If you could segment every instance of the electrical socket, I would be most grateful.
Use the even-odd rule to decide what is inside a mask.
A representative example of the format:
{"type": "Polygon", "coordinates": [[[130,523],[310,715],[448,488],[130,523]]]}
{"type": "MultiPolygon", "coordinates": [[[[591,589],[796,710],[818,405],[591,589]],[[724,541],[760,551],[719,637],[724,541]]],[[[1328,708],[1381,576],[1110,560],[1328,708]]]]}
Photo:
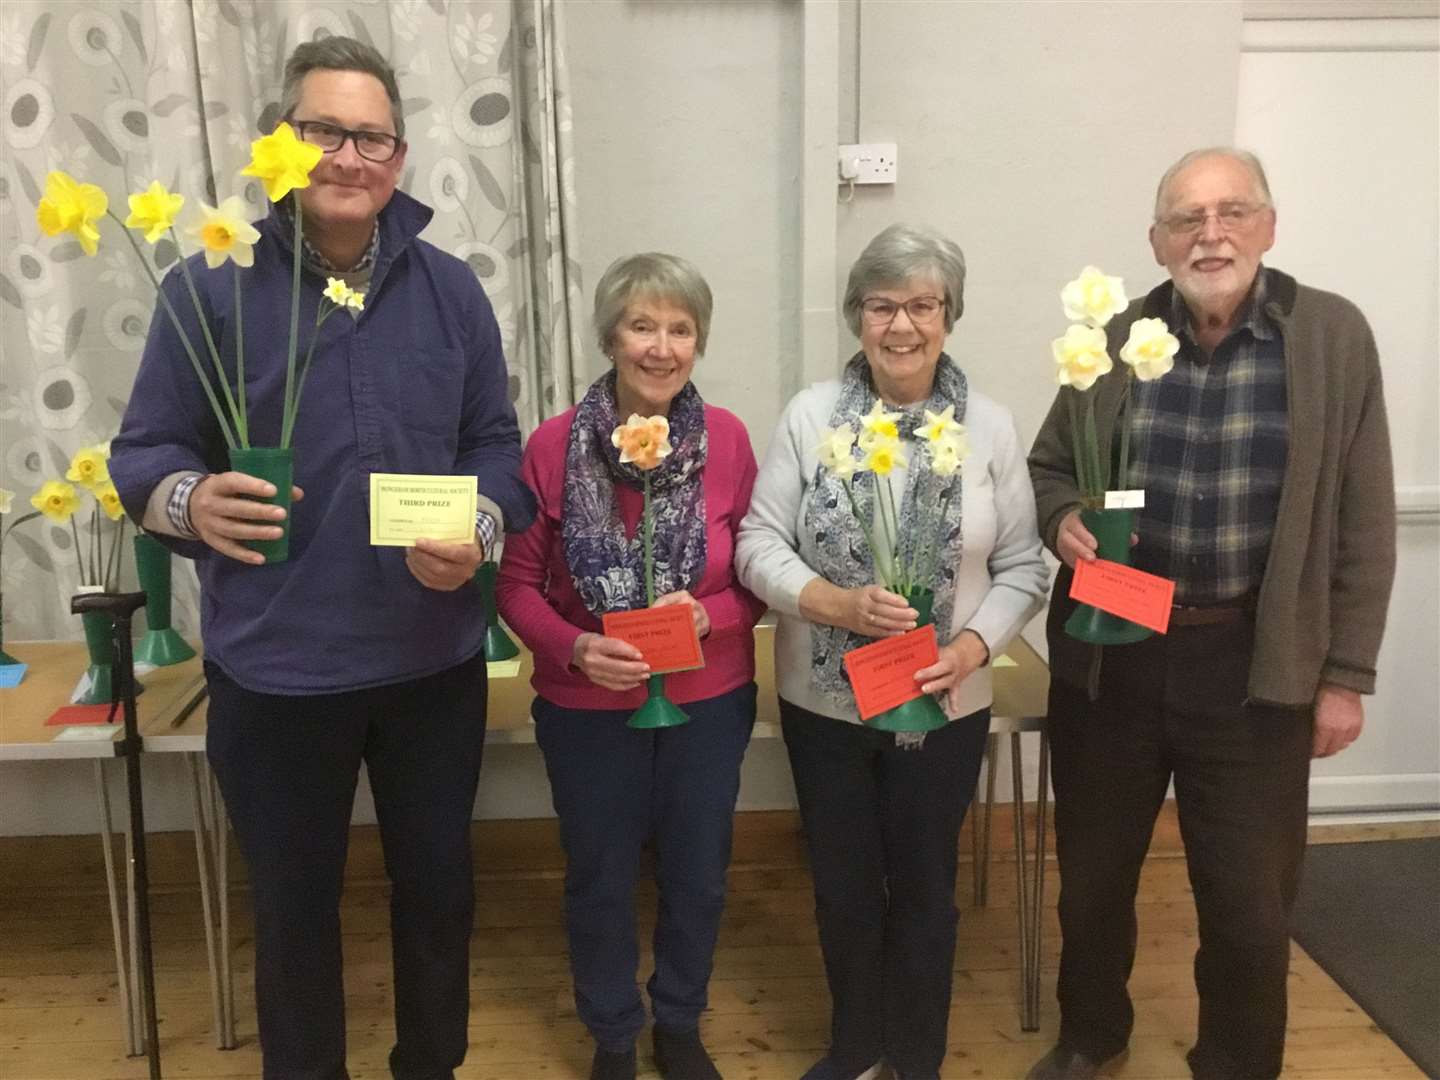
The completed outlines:
{"type": "Polygon", "coordinates": [[[845,144],[839,146],[839,177],[842,182],[852,182],[857,185],[876,184],[895,184],[898,177],[898,149],[896,143],[873,143],[869,144],[845,144]]]}

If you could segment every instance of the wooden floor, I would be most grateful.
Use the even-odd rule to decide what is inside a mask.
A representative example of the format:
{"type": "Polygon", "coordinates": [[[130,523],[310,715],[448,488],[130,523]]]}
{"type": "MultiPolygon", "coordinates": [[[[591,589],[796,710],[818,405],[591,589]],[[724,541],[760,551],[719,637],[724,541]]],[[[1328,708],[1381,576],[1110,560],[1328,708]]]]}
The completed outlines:
{"type": "MultiPolygon", "coordinates": [[[[103,1080],[147,1076],[145,1060],[123,1057],[98,842],[92,838],[0,839],[0,1076],[7,1080],[103,1080]]],[[[586,1076],[591,1046],[570,999],[561,919],[561,863],[551,822],[508,822],[476,826],[479,903],[472,955],[470,1054],[459,1076],[468,1080],[542,1080],[586,1076]]],[[[826,994],[813,920],[810,886],[792,814],[740,814],[729,900],[702,1034],[729,1080],[793,1080],[824,1051],[827,1022],[826,994]]],[[[962,915],[945,1077],[1018,1078],[1054,1041],[1058,1013],[1053,1000],[1058,934],[1054,916],[1055,874],[1050,866],[1041,1032],[1021,1033],[1013,866],[1004,845],[1007,823],[998,820],[989,907],[977,910],[969,903],[969,863],[962,865],[962,915]]],[[[253,1006],[250,913],[240,871],[234,897],[239,1050],[214,1050],[201,925],[188,833],[157,836],[152,851],[161,1043],[166,1077],[259,1077],[260,1067],[253,1006]]],[[[1197,940],[1189,889],[1172,823],[1162,822],[1141,886],[1139,960],[1131,983],[1138,1023],[1123,1077],[1186,1077],[1183,1055],[1193,1038],[1195,1006],[1191,963],[1197,940]]],[[[1286,1076],[1333,1080],[1422,1076],[1403,1054],[1297,946],[1292,949],[1290,1029],[1286,1076]]],[[[354,1080],[382,1079],[392,1036],[387,901],[373,830],[356,829],[344,913],[350,1029],[349,1067],[354,1080]]],[[[640,910],[654,910],[654,891],[646,888],[640,910]]],[[[641,1043],[642,1070],[649,1070],[648,1038],[641,1043]]]]}

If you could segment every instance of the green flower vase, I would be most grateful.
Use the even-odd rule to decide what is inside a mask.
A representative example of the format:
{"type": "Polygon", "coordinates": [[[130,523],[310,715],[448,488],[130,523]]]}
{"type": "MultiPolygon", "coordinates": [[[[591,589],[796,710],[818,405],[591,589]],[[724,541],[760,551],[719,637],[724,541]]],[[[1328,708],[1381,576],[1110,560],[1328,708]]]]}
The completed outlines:
{"type": "Polygon", "coordinates": [[[142,533],[135,536],[133,542],[139,584],[146,595],[147,632],[135,648],[134,661],[160,667],[178,664],[194,657],[196,653],[171,626],[172,574],[171,553],[161,543],[150,536],[142,533]]]}
{"type": "Polygon", "coordinates": [[[113,700],[113,681],[114,649],[111,620],[108,614],[101,612],[88,612],[81,615],[89,661],[87,672],[88,688],[74,703],[83,705],[108,704],[113,700]]]}
{"type": "Polygon", "coordinates": [[[510,660],[519,655],[519,648],[500,623],[497,610],[495,589],[499,566],[493,561],[486,561],[477,568],[473,579],[480,590],[486,623],[484,643],[484,655],[487,662],[510,660]]]}
{"type": "Polygon", "coordinates": [[[665,675],[652,675],[648,681],[648,698],[627,721],[627,727],[644,730],[667,728],[681,725],[689,722],[689,717],[677,706],[666,698],[664,689],[665,683],[665,675]]]}
{"type": "MultiPolygon", "coordinates": [[[[1138,642],[1152,636],[1153,630],[1086,604],[1079,604],[1064,624],[1065,633],[1076,640],[1099,645],[1118,645],[1138,642]]],[[[1133,531],[1135,511],[1131,509],[1083,509],[1080,522],[1096,537],[1098,558],[1129,566],[1130,562],[1130,538],[1133,531]]]]}
{"type": "MultiPolygon", "coordinates": [[[[926,732],[943,728],[950,721],[932,694],[924,694],[871,718],[865,723],[873,729],[890,732],[926,732]]],[[[934,591],[925,587],[917,587],[902,594],[910,605],[917,611],[917,627],[931,624],[933,620],[934,591]]]]}
{"type": "Polygon", "coordinates": [[[3,647],[4,639],[4,632],[3,593],[0,593],[0,666],[8,666],[17,665],[23,662],[4,651],[3,647]]]}
{"type": "Polygon", "coordinates": [[[294,465],[294,452],[292,448],[252,448],[234,448],[230,453],[232,468],[236,471],[268,481],[276,487],[276,494],[269,498],[255,500],[284,508],[287,516],[279,525],[283,533],[279,539],[246,541],[246,546],[264,556],[267,564],[287,562],[289,550],[291,500],[294,465]]]}

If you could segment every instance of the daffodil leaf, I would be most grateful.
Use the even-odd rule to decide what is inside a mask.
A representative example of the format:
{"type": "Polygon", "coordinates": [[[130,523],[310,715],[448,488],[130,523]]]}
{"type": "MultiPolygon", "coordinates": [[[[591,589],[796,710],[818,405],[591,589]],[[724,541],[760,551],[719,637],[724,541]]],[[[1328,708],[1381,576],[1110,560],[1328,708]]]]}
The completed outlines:
{"type": "Polygon", "coordinates": [[[54,564],[48,551],[32,537],[22,532],[15,532],[8,538],[23,551],[35,565],[44,571],[54,573],[54,564]]]}
{"type": "Polygon", "coordinates": [[[122,158],[115,146],[105,134],[89,119],[78,113],[72,113],[71,118],[84,135],[98,155],[109,164],[119,167],[123,164],[122,158]]]}
{"type": "Polygon", "coordinates": [[[515,35],[513,23],[507,34],[505,41],[499,53],[497,61],[497,72],[502,75],[508,73],[512,67],[515,35]]]}
{"type": "Polygon", "coordinates": [[[141,26],[137,18],[130,11],[121,11],[121,18],[135,43],[143,62],[148,63],[148,55],[144,40],[141,26]]]}
{"type": "Polygon", "coordinates": [[[33,176],[23,162],[16,156],[13,161],[22,186],[31,202],[38,205],[41,197],[40,191],[33,176]]]}
{"type": "Polygon", "coordinates": [[[358,13],[351,11],[348,16],[355,38],[365,44],[374,48],[374,42],[364,21],[358,13]]]}
{"type": "Polygon", "coordinates": [[[241,24],[240,16],[230,0],[218,0],[218,9],[222,17],[233,26],[239,28],[241,24]]]}
{"type": "Polygon", "coordinates": [[[51,13],[45,12],[38,17],[32,28],[28,44],[26,59],[27,70],[33,70],[43,48],[45,40],[52,17],[51,13]]]}
{"type": "Polygon", "coordinates": [[[50,256],[53,262],[62,263],[78,259],[84,256],[84,250],[78,242],[71,240],[56,245],[51,249],[50,256]]]}
{"type": "Polygon", "coordinates": [[[472,154],[468,158],[479,185],[487,198],[495,208],[503,212],[507,210],[507,201],[503,190],[498,181],[490,170],[477,156],[472,154]]]}
{"type": "Polygon", "coordinates": [[[80,341],[84,326],[88,308],[82,307],[75,311],[67,321],[64,350],[64,356],[68,359],[72,356],[80,341]]]}
{"type": "Polygon", "coordinates": [[[177,93],[168,95],[151,105],[151,112],[160,117],[168,117],[178,108],[187,103],[188,99],[183,95],[177,93]]]}
{"type": "Polygon", "coordinates": [[[0,298],[17,309],[23,310],[23,302],[20,294],[16,287],[4,273],[0,271],[0,298]]]}

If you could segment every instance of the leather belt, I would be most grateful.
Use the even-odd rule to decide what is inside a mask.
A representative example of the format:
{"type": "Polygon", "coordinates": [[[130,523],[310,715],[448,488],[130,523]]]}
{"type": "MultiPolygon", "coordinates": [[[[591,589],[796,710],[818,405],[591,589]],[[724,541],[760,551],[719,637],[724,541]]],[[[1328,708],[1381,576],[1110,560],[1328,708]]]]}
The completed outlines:
{"type": "Polygon", "coordinates": [[[1224,624],[1241,621],[1249,617],[1253,607],[1247,604],[1228,604],[1220,605],[1189,607],[1176,605],[1171,609],[1170,626],[1192,627],[1224,624]]]}

